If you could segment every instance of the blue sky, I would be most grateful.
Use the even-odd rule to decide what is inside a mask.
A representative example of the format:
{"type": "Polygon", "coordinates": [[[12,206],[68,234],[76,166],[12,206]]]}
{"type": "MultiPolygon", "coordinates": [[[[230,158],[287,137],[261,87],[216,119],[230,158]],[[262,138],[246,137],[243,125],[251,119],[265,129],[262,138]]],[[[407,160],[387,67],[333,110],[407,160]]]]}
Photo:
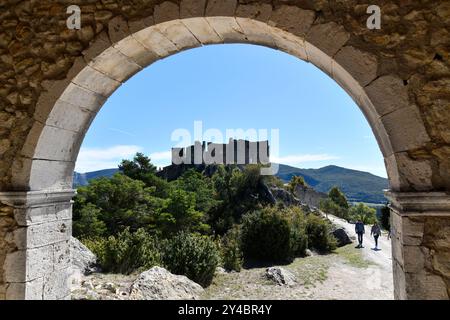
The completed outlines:
{"type": "Polygon", "coordinates": [[[189,50],[156,62],[131,78],[110,97],[97,116],[87,134],[77,161],[76,170],[82,172],[114,167],[124,158],[131,158],[135,152],[140,151],[151,156],[155,165],[162,166],[170,164],[170,149],[179,142],[171,140],[175,129],[186,129],[194,137],[194,121],[201,121],[204,130],[216,128],[225,136],[227,129],[247,129],[267,130],[271,141],[271,129],[279,130],[279,154],[270,160],[303,168],[318,168],[331,164],[370,172],[377,175],[387,177],[382,156],[370,127],[358,107],[343,89],[329,77],[314,66],[280,51],[253,45],[227,45],[210,46],[189,50]]]}

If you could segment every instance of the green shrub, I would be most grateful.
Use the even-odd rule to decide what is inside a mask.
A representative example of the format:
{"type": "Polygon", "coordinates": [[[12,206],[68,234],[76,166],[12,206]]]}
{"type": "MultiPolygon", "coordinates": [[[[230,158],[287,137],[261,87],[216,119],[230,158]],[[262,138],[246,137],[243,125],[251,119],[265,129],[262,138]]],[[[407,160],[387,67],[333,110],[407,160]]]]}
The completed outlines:
{"type": "Polygon", "coordinates": [[[318,251],[323,253],[333,251],[337,246],[337,242],[335,238],[331,233],[331,227],[328,221],[319,216],[313,214],[309,214],[307,218],[306,230],[308,237],[308,244],[309,248],[314,249],[318,251]]]}
{"type": "Polygon", "coordinates": [[[319,209],[327,214],[335,215],[334,216],[342,218],[346,220],[349,220],[349,210],[348,208],[339,206],[339,205],[329,198],[325,199],[320,200],[319,209]]]}
{"type": "Polygon", "coordinates": [[[184,275],[205,287],[211,283],[216,269],[220,261],[220,257],[218,249],[215,243],[210,237],[180,232],[170,239],[165,241],[162,252],[163,262],[164,266],[171,272],[175,274],[184,275]]]}
{"type": "Polygon", "coordinates": [[[104,271],[108,272],[128,274],[138,270],[145,270],[157,265],[161,265],[161,259],[157,244],[157,239],[148,234],[144,229],[139,229],[132,234],[127,227],[126,229],[115,236],[111,236],[107,238],[86,239],[84,242],[89,249],[98,257],[100,265],[104,271]]]}
{"type": "Polygon", "coordinates": [[[378,221],[376,215],[376,209],[369,207],[366,205],[362,203],[358,203],[358,204],[351,207],[349,213],[350,219],[354,221],[360,220],[365,224],[373,224],[378,221]]]}
{"type": "Polygon", "coordinates": [[[220,242],[221,248],[221,254],[223,267],[227,270],[233,270],[238,272],[242,269],[243,258],[241,248],[240,230],[238,226],[235,226],[229,230],[222,239],[221,244],[220,242]]]}
{"type": "Polygon", "coordinates": [[[255,211],[244,216],[242,227],[241,246],[245,259],[264,261],[279,262],[291,261],[295,256],[303,254],[306,247],[306,240],[301,210],[292,208],[282,209],[275,207],[265,207],[264,209],[255,211]]]}

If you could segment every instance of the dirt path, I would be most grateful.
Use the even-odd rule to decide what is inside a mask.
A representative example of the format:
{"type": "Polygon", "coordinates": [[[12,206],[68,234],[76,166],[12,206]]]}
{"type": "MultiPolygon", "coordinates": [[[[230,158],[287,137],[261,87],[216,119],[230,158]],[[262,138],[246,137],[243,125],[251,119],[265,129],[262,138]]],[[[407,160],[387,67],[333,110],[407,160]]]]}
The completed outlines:
{"type": "MultiPolygon", "coordinates": [[[[354,255],[357,250],[369,264],[366,268],[352,266],[352,264],[342,263],[338,260],[329,267],[327,280],[317,285],[309,294],[309,298],[316,299],[329,299],[372,300],[378,299],[389,300],[393,299],[393,279],[392,270],[391,241],[387,239],[386,233],[378,239],[378,246],[379,250],[374,250],[375,246],[374,238],[370,236],[370,226],[366,226],[366,233],[363,239],[363,244],[364,248],[360,249],[355,248],[356,243],[349,245],[347,253],[354,255]]],[[[356,235],[354,229],[354,225],[349,223],[342,219],[329,215],[327,216],[333,223],[346,229],[349,235],[356,235]]]]}
{"type": "MultiPolygon", "coordinates": [[[[245,299],[256,300],[273,299],[338,300],[388,300],[393,299],[393,283],[391,261],[391,244],[384,234],[379,241],[379,251],[372,250],[375,245],[369,231],[364,238],[365,248],[355,249],[356,243],[337,249],[335,253],[326,255],[317,255],[297,259],[292,263],[282,267],[292,272],[297,277],[297,285],[286,287],[275,285],[265,278],[265,268],[256,268],[244,270],[238,273],[223,273],[216,276],[212,285],[206,289],[201,299],[245,299]]],[[[354,226],[341,219],[329,215],[329,219],[335,224],[345,228],[350,236],[355,235],[354,226]]]]}

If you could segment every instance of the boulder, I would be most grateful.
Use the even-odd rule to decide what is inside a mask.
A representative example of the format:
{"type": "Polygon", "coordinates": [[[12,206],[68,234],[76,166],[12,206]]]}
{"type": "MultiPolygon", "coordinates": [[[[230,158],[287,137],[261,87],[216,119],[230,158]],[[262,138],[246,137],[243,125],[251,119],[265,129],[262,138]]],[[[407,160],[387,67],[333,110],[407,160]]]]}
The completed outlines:
{"type": "Polygon", "coordinates": [[[72,265],[72,269],[80,271],[84,275],[88,275],[92,273],[100,271],[97,261],[97,257],[84,245],[77,239],[71,236],[70,245],[70,250],[72,265]]]}
{"type": "Polygon", "coordinates": [[[270,187],[270,191],[276,200],[276,201],[280,201],[287,206],[297,205],[301,204],[299,199],[295,198],[290,192],[283,188],[276,187],[272,187],[271,189],[270,187]]]}
{"type": "Polygon", "coordinates": [[[191,300],[198,299],[199,295],[204,291],[200,285],[192,281],[185,276],[179,275],[175,275],[163,268],[159,267],[154,267],[142,273],[141,273],[131,286],[130,300],[191,300]]]}
{"type": "Polygon", "coordinates": [[[344,228],[337,228],[332,232],[333,236],[337,239],[337,246],[340,247],[347,245],[352,243],[352,241],[344,228]]]}
{"type": "Polygon", "coordinates": [[[291,272],[284,269],[280,267],[270,267],[266,269],[266,277],[271,280],[277,284],[281,286],[292,286],[296,284],[296,279],[294,275],[291,272]]]}

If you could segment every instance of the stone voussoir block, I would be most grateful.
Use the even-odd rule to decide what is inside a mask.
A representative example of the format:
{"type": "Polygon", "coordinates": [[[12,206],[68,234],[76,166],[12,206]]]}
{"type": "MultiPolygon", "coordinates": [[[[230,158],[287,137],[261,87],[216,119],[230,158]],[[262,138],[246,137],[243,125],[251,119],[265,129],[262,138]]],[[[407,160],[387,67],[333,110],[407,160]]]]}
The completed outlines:
{"type": "Polygon", "coordinates": [[[70,83],[62,94],[58,101],[70,103],[72,105],[77,106],[95,113],[97,112],[106,100],[107,99],[103,96],[90,90],[84,88],[74,83],[70,83]]]}
{"type": "Polygon", "coordinates": [[[377,112],[381,116],[402,108],[408,107],[409,104],[408,99],[408,93],[407,86],[405,86],[402,79],[394,75],[386,75],[378,78],[365,88],[367,94],[376,108],[377,112]]]}
{"type": "Polygon", "coordinates": [[[330,23],[319,24],[313,25],[306,36],[306,40],[331,57],[332,57],[346,44],[350,37],[350,34],[341,26],[334,22],[328,22],[330,23]]]}
{"type": "Polygon", "coordinates": [[[55,105],[47,120],[46,124],[50,126],[59,128],[71,131],[80,132],[84,132],[86,129],[86,123],[91,123],[96,114],[89,109],[77,106],[65,101],[58,100],[55,105]]]}
{"type": "Polygon", "coordinates": [[[15,183],[26,185],[31,190],[53,190],[70,189],[72,188],[73,172],[75,166],[75,162],[59,161],[54,161],[39,159],[30,160],[30,159],[24,160],[32,163],[28,166],[32,169],[31,172],[21,172],[22,176],[17,174],[18,181],[15,183]]]}
{"type": "Polygon", "coordinates": [[[236,21],[241,28],[243,30],[248,41],[257,44],[266,46],[271,48],[278,49],[274,39],[272,35],[272,31],[268,25],[264,23],[254,20],[247,18],[243,18],[237,17],[236,21]]]}
{"type": "Polygon", "coordinates": [[[77,132],[47,125],[43,129],[38,143],[32,155],[28,155],[33,158],[51,160],[58,160],[70,162],[71,161],[75,161],[78,150],[81,145],[84,132],[77,132]]]}
{"type": "Polygon", "coordinates": [[[115,80],[101,72],[95,69],[90,66],[85,67],[72,81],[75,84],[89,90],[102,96],[106,98],[120,86],[122,82],[115,80]]]}
{"type": "Polygon", "coordinates": [[[201,44],[197,39],[183,23],[179,20],[176,20],[168,22],[162,23],[155,27],[160,31],[162,35],[168,39],[176,46],[178,50],[182,50],[186,49],[193,48],[200,46],[201,44]]]}
{"type": "Polygon", "coordinates": [[[220,37],[210,25],[205,18],[189,18],[185,19],[180,20],[203,45],[211,44],[215,44],[222,43],[222,39],[220,37]]]}
{"type": "Polygon", "coordinates": [[[158,55],[153,51],[145,47],[133,37],[130,36],[113,45],[115,49],[116,49],[124,55],[133,60],[137,64],[141,67],[144,68],[159,59],[158,55]]]}
{"type": "Polygon", "coordinates": [[[206,19],[210,25],[220,37],[224,43],[243,43],[247,42],[244,32],[238,24],[235,18],[223,17],[207,17],[206,19]]]}
{"type": "Polygon", "coordinates": [[[360,50],[354,47],[350,46],[345,46],[339,50],[337,54],[334,56],[334,60],[342,66],[360,85],[364,87],[367,85],[377,77],[377,72],[378,66],[377,61],[377,57],[369,53],[360,50]]]}
{"type": "Polygon", "coordinates": [[[405,108],[398,109],[381,117],[381,120],[390,138],[392,147],[394,152],[400,152],[422,147],[430,141],[430,138],[427,133],[424,123],[416,106],[412,105],[405,108]]]}
{"type": "Polygon", "coordinates": [[[146,48],[151,51],[156,53],[161,59],[175,53],[178,51],[177,47],[168,39],[162,35],[156,27],[150,27],[133,34],[132,36],[140,43],[146,48]]]}
{"type": "Polygon", "coordinates": [[[143,68],[129,58],[113,47],[110,47],[98,56],[92,60],[89,64],[91,67],[97,70],[111,78],[119,82],[124,82],[128,79],[143,68]]]}
{"type": "Polygon", "coordinates": [[[281,29],[274,27],[270,27],[271,35],[274,41],[277,48],[282,51],[292,55],[296,57],[305,61],[308,61],[308,56],[306,51],[305,42],[302,38],[298,37],[287,32],[281,29]]]}

